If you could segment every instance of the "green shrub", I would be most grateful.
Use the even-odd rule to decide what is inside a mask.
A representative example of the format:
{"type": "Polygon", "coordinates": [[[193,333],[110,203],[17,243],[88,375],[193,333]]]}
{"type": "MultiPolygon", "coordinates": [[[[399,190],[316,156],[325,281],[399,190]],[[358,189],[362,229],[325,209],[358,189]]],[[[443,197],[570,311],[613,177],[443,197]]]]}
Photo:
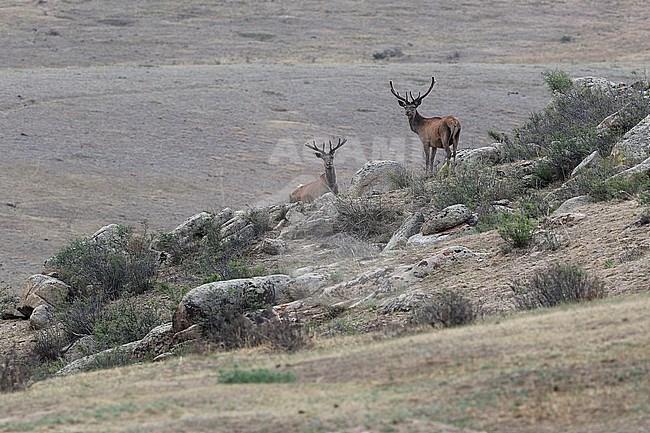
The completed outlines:
{"type": "Polygon", "coordinates": [[[511,246],[517,248],[523,248],[529,246],[532,242],[534,233],[537,226],[536,221],[533,220],[520,213],[509,213],[505,212],[500,215],[499,222],[498,232],[505,241],[511,246]]]}
{"type": "Polygon", "coordinates": [[[536,191],[532,191],[521,196],[517,202],[517,207],[521,213],[530,219],[535,219],[547,216],[551,213],[551,205],[544,195],[536,191]]]}
{"type": "Polygon", "coordinates": [[[100,350],[114,347],[142,339],[150,330],[164,322],[164,319],[159,311],[150,306],[141,304],[131,298],[125,298],[107,304],[101,311],[100,315],[92,326],[92,335],[94,335],[97,345],[100,350]]]}
{"type": "Polygon", "coordinates": [[[219,383],[226,384],[255,383],[290,383],[295,382],[296,378],[292,372],[272,371],[264,369],[243,370],[236,368],[228,371],[221,371],[219,374],[219,383]]]}
{"type": "Polygon", "coordinates": [[[562,94],[568,91],[573,87],[573,83],[570,77],[566,72],[558,70],[552,71],[548,70],[541,73],[542,76],[551,91],[555,93],[560,93],[562,94]]]}
{"type": "Polygon", "coordinates": [[[484,165],[479,163],[457,166],[455,171],[446,177],[434,180],[433,187],[434,192],[432,202],[436,208],[441,210],[449,206],[457,204],[463,204],[478,213],[481,219],[488,213],[492,212],[492,203],[502,199],[514,199],[520,194],[522,187],[521,180],[505,176],[494,167],[484,165]]]}
{"type": "Polygon", "coordinates": [[[543,75],[550,89],[556,93],[550,104],[539,112],[533,113],[524,125],[514,130],[512,138],[504,141],[504,153],[507,160],[528,159],[547,155],[550,159],[550,165],[555,171],[554,175],[566,178],[574,167],[586,156],[595,150],[604,156],[609,154],[613,145],[619,137],[650,113],[650,107],[645,100],[643,93],[648,84],[645,80],[630,86],[628,91],[617,91],[599,90],[571,84],[567,75],[560,71],[550,72],[546,71],[543,75]],[[621,129],[597,135],[596,128],[606,117],[619,111],[622,122],[621,129]]]}
{"type": "Polygon", "coordinates": [[[579,267],[574,265],[557,263],[544,270],[538,272],[527,282],[515,281],[511,286],[513,290],[516,305],[520,308],[529,310],[541,307],[552,307],[564,303],[586,301],[603,298],[605,295],[603,283],[596,278],[589,275],[579,267]]]}
{"type": "Polygon", "coordinates": [[[414,322],[420,324],[426,323],[432,326],[453,327],[473,323],[477,315],[476,310],[472,305],[470,301],[459,294],[451,291],[445,291],[436,296],[431,304],[422,307],[415,312],[414,322]]]}
{"type": "Polygon", "coordinates": [[[100,290],[111,299],[118,299],[125,291],[138,294],[150,289],[157,274],[157,259],[153,251],[148,248],[150,240],[146,233],[139,235],[135,235],[132,227],[120,227],[118,236],[93,239],[78,239],[63,247],[48,264],[60,273],[60,278],[70,284],[75,295],[83,291],[89,284],[100,290]]]}

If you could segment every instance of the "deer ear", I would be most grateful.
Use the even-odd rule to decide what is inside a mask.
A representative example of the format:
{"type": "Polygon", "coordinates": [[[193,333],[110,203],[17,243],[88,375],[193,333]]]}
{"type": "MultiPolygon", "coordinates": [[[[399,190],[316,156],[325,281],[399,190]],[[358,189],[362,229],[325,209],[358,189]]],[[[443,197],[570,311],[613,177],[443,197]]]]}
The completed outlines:
{"type": "Polygon", "coordinates": [[[398,100],[398,102],[401,107],[405,107],[406,103],[404,101],[398,100]]]}
{"type": "Polygon", "coordinates": [[[324,155],[320,152],[315,152],[315,154],[318,158],[322,158],[323,156],[324,155]]]}

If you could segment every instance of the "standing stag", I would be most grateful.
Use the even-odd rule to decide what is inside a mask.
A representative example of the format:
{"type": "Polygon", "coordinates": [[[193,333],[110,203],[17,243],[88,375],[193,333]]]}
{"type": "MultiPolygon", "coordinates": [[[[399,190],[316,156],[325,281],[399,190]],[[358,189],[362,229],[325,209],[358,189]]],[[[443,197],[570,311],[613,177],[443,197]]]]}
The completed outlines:
{"type": "Polygon", "coordinates": [[[308,143],[304,145],[315,151],[315,155],[324,160],[325,173],[321,174],[319,178],[305,185],[301,185],[291,193],[290,200],[292,203],[300,201],[306,203],[310,203],[319,197],[331,191],[335,194],[339,192],[336,179],[336,175],[334,167],[334,157],[335,151],[345,144],[347,140],[338,138],[338,144],[334,145],[329,140],[329,153],[325,151],[325,143],[324,141],[320,150],[315,143],[311,144],[308,143]]]}
{"type": "Polygon", "coordinates": [[[418,134],[422,142],[426,160],[426,174],[433,173],[433,165],[436,152],[438,148],[443,148],[446,153],[445,164],[450,168],[452,156],[455,164],[456,153],[461,127],[460,121],[455,116],[437,117],[427,118],[420,115],[417,110],[423,99],[430,93],[434,86],[436,78],[432,77],[432,82],[430,87],[424,95],[419,94],[415,99],[410,91],[405,93],[405,97],[400,96],[394,89],[392,81],[390,81],[390,87],[393,94],[398,100],[399,105],[405,109],[405,113],[409,120],[409,124],[412,131],[418,134]]]}

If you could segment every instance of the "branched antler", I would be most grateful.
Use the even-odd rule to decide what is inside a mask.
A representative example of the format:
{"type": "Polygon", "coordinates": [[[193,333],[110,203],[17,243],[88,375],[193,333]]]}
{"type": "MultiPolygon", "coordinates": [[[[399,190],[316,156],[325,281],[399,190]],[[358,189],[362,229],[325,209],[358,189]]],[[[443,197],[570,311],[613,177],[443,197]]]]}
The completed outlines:
{"type": "Polygon", "coordinates": [[[412,92],[405,92],[405,97],[400,96],[398,92],[395,91],[393,85],[392,81],[388,82],[390,83],[391,91],[396,98],[401,101],[408,105],[414,105],[419,106],[424,98],[430,93],[433,88],[435,84],[435,79],[433,76],[431,85],[425,94],[423,96],[419,91],[417,97],[413,97],[412,92]],[[410,96],[411,101],[408,100],[409,96],[410,96]]]}

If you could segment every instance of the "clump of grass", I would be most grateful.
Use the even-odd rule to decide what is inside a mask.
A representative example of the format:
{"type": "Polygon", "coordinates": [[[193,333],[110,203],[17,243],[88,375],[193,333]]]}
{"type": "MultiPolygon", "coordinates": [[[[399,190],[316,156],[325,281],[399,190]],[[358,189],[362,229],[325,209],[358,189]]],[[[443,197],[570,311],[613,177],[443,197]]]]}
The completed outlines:
{"type": "Polygon", "coordinates": [[[597,278],[589,275],[580,267],[569,264],[556,263],[548,268],[538,272],[528,282],[515,281],[511,286],[513,290],[515,302],[519,308],[528,310],[543,307],[551,307],[566,303],[580,302],[603,298],[605,294],[603,283],[597,278]]]}
{"type": "Polygon", "coordinates": [[[219,372],[218,383],[227,384],[258,383],[293,383],[296,379],[295,374],[289,371],[273,371],[266,369],[260,369],[244,370],[237,368],[230,370],[226,370],[219,372]]]}
{"type": "Polygon", "coordinates": [[[537,226],[536,221],[529,218],[523,214],[517,212],[513,213],[505,212],[500,215],[497,230],[501,236],[511,247],[518,248],[524,248],[528,246],[532,243],[535,231],[537,226]]]}
{"type": "Polygon", "coordinates": [[[420,324],[429,324],[434,327],[438,326],[448,328],[473,323],[476,319],[477,314],[476,310],[468,299],[455,292],[449,291],[444,291],[436,296],[431,304],[422,307],[415,312],[414,322],[420,324]]]}

